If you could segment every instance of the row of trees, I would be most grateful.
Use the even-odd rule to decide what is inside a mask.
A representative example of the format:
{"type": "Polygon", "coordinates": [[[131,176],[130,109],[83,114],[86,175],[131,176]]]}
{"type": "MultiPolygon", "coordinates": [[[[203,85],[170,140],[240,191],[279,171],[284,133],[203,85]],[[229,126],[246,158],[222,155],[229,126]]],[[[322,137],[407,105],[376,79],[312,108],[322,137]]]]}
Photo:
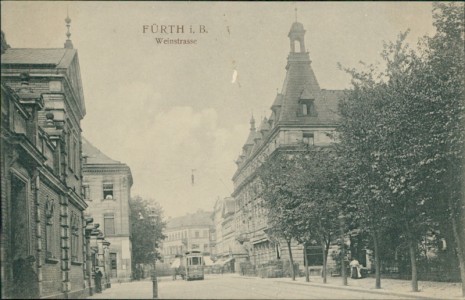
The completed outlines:
{"type": "Polygon", "coordinates": [[[259,175],[262,186],[262,195],[269,213],[270,225],[274,234],[289,242],[294,239],[304,244],[316,240],[323,246],[325,266],[330,245],[350,229],[356,228],[370,236],[375,258],[376,288],[381,288],[382,237],[393,231],[398,233],[397,242],[408,246],[413,291],[418,291],[417,276],[417,256],[419,241],[426,235],[438,238],[452,232],[452,243],[460,266],[463,294],[465,295],[465,158],[464,51],[464,7],[462,3],[433,3],[433,14],[436,35],[421,39],[419,49],[414,51],[404,42],[408,32],[400,34],[397,42],[385,44],[382,56],[386,66],[381,70],[373,65],[365,65],[363,70],[343,69],[351,74],[353,87],[341,101],[339,106],[340,124],[335,134],[338,144],[325,148],[310,147],[274,153],[261,168],[259,175]]]}

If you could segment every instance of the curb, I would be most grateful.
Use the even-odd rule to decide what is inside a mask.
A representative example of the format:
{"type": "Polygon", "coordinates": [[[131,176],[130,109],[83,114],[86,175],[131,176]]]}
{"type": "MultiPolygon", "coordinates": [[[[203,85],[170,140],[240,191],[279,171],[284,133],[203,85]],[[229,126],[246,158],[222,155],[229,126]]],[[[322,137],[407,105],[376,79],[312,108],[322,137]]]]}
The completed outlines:
{"type": "MultiPolygon", "coordinates": [[[[380,289],[369,289],[351,286],[342,286],[312,282],[289,281],[270,279],[274,282],[279,282],[289,284],[309,286],[314,286],[324,288],[343,290],[350,290],[365,293],[381,295],[394,296],[404,297],[412,299],[432,299],[430,300],[448,299],[443,297],[440,298],[431,296],[423,295],[417,295],[400,292],[394,292],[386,290],[380,289]]],[[[263,278],[247,276],[239,276],[235,278],[259,279],[263,279],[263,278]]],[[[447,298],[450,299],[463,299],[459,297],[460,298],[447,298]]]]}

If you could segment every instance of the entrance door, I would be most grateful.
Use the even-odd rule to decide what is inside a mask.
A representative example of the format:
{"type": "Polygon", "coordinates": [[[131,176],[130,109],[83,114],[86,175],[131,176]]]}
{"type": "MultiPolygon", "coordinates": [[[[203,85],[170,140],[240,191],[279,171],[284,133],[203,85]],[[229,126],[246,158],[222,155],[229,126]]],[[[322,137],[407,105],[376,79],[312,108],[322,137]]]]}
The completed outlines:
{"type": "Polygon", "coordinates": [[[29,235],[29,229],[27,199],[27,184],[14,175],[11,178],[11,188],[10,192],[11,198],[10,224],[11,224],[9,253],[12,264],[12,271],[11,273],[13,286],[12,291],[14,298],[22,298],[26,295],[25,286],[32,287],[33,282],[25,282],[25,278],[31,278],[26,273],[30,272],[26,259],[29,255],[30,244],[29,235]]]}
{"type": "Polygon", "coordinates": [[[28,217],[27,196],[27,187],[26,183],[15,176],[12,176],[11,185],[11,248],[10,248],[13,260],[20,258],[26,258],[29,254],[29,247],[30,243],[29,238],[29,226],[28,217]]]}

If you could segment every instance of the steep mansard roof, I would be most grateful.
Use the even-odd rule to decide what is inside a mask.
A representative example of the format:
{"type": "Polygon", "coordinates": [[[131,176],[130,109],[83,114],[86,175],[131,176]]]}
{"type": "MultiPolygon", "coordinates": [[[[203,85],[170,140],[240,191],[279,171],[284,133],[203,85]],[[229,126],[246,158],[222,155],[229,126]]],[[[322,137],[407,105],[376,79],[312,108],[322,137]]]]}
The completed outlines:
{"type": "MultiPolygon", "coordinates": [[[[259,146],[254,144],[254,139],[260,137],[262,141],[266,137],[261,135],[261,130],[265,128],[265,135],[271,131],[275,126],[298,125],[318,126],[333,125],[337,124],[339,117],[337,113],[337,109],[339,100],[345,92],[341,90],[329,90],[321,89],[312,68],[309,53],[304,50],[304,37],[305,31],[301,23],[294,22],[288,35],[291,40],[291,45],[295,42],[300,42],[302,47],[298,53],[292,45],[287,59],[286,74],[281,93],[277,94],[271,107],[274,112],[267,121],[268,127],[262,122],[257,133],[252,127],[244,147],[247,145],[254,145],[249,153],[253,153],[259,146]],[[302,99],[313,103],[314,114],[302,115],[301,111],[302,99]]],[[[237,161],[244,162],[243,158],[237,161]]],[[[256,142],[261,142],[259,138],[256,142]]]]}

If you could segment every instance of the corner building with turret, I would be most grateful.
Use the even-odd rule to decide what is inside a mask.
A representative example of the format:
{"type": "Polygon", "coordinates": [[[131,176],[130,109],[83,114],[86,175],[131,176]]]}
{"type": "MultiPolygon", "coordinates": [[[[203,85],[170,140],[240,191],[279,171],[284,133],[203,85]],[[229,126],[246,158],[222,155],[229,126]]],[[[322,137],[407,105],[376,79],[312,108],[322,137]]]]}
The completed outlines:
{"type": "MultiPolygon", "coordinates": [[[[300,145],[305,144],[313,146],[329,146],[333,141],[330,133],[334,131],[338,123],[337,104],[344,91],[321,89],[311,66],[310,56],[305,46],[305,31],[302,23],[294,22],[288,35],[290,42],[290,52],[287,59],[286,74],[281,92],[277,94],[271,106],[271,114],[260,121],[257,127],[253,116],[250,122],[250,132],[239,156],[236,161],[237,169],[233,177],[234,191],[232,195],[235,200],[235,240],[248,255],[236,259],[236,270],[246,273],[250,269],[257,271],[260,267],[275,261],[280,261],[286,264],[289,260],[287,245],[284,241],[275,241],[267,234],[268,230],[267,213],[262,204],[264,200],[257,195],[259,190],[257,169],[267,159],[273,159],[273,153],[280,151],[289,151],[300,145]]],[[[294,262],[299,264],[301,270],[304,265],[304,251],[302,246],[295,243],[291,245],[294,262]]],[[[317,256],[320,249],[307,249],[307,257],[317,256]]]]}

